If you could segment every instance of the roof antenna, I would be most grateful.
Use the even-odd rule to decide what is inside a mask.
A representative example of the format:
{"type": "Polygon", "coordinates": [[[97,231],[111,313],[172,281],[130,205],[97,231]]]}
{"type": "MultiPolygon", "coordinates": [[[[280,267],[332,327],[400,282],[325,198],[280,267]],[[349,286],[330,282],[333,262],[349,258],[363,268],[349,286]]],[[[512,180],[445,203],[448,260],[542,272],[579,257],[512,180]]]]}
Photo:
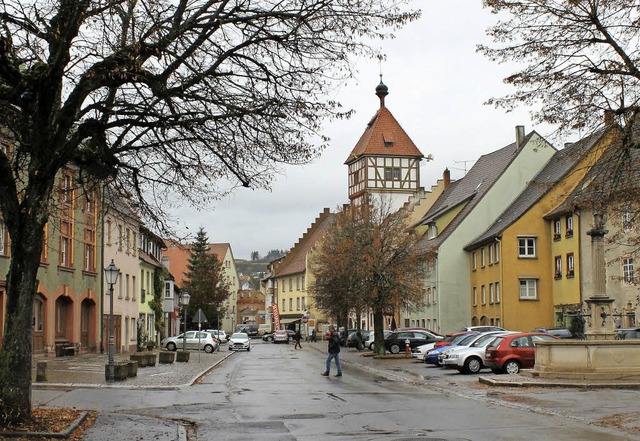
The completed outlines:
{"type": "Polygon", "coordinates": [[[388,87],[383,83],[382,78],[383,74],[382,73],[382,61],[384,57],[381,53],[378,57],[380,69],[380,73],[379,74],[380,78],[380,82],[376,89],[376,94],[380,100],[380,108],[385,107],[385,96],[388,95],[388,87]]]}

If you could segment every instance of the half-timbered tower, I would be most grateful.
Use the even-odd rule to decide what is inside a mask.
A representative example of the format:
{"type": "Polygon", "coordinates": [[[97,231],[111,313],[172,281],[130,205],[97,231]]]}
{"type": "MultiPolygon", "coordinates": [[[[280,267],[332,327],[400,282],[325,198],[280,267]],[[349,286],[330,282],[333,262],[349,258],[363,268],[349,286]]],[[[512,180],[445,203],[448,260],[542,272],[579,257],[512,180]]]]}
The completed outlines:
{"type": "Polygon", "coordinates": [[[385,106],[385,98],[388,93],[388,87],[381,81],[376,88],[376,94],[380,100],[380,108],[369,122],[365,131],[345,162],[348,167],[349,179],[349,198],[352,204],[359,205],[378,199],[391,208],[398,209],[419,188],[420,182],[419,165],[423,155],[387,108],[385,106]]]}

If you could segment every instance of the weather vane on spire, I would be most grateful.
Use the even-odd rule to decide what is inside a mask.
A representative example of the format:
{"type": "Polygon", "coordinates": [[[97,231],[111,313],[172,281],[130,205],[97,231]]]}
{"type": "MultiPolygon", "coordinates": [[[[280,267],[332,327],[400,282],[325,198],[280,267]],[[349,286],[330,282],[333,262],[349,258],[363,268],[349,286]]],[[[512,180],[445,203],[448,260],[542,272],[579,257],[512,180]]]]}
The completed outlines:
{"type": "Polygon", "coordinates": [[[379,70],[380,82],[376,89],[376,94],[380,100],[380,107],[385,107],[385,96],[388,95],[388,87],[383,83],[382,79],[383,75],[382,70],[382,63],[384,56],[380,53],[377,57],[379,61],[379,70]]]}

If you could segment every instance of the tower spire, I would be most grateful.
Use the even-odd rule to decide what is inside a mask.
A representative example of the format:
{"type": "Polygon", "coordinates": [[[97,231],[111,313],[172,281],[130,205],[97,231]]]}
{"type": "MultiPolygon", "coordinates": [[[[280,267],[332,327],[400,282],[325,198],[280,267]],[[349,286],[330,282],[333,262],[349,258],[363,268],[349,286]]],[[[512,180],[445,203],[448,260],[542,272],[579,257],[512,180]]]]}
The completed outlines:
{"type": "Polygon", "coordinates": [[[385,107],[385,98],[388,94],[388,87],[383,83],[382,78],[382,73],[380,73],[380,82],[378,86],[376,88],[376,95],[379,97],[380,101],[380,108],[385,107]]]}
{"type": "Polygon", "coordinates": [[[379,62],[379,70],[380,82],[376,89],[376,94],[380,100],[380,108],[385,107],[385,98],[388,93],[388,87],[383,83],[382,78],[383,74],[382,73],[382,62],[383,56],[379,54],[378,58],[379,62]]]}

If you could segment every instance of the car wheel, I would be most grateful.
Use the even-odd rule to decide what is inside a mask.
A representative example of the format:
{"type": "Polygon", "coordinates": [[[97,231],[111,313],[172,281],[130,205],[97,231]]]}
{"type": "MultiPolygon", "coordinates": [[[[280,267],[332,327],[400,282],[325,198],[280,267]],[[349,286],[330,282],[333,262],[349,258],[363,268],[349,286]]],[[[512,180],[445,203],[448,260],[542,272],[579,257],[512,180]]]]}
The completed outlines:
{"type": "Polygon", "coordinates": [[[358,343],[357,348],[359,350],[364,350],[364,344],[360,343],[358,343]]]}
{"type": "Polygon", "coordinates": [[[400,346],[397,344],[392,344],[390,347],[390,352],[393,354],[398,354],[400,351],[400,346]]]}
{"type": "Polygon", "coordinates": [[[176,351],[177,348],[175,343],[171,342],[169,342],[166,346],[167,350],[172,351],[176,351]]]}
{"type": "Polygon", "coordinates": [[[231,351],[232,351],[232,347],[229,347],[228,350],[231,351]]]}
{"type": "Polygon", "coordinates": [[[371,343],[369,346],[369,350],[373,351],[374,349],[374,345],[375,347],[374,343],[371,343]]]}
{"type": "Polygon", "coordinates": [[[214,347],[211,345],[207,345],[204,347],[204,351],[207,353],[212,353],[214,351],[214,347]]]}
{"type": "Polygon", "coordinates": [[[482,362],[479,358],[475,357],[471,357],[464,361],[464,367],[463,369],[465,373],[471,374],[475,374],[479,373],[483,366],[482,367],[482,362]]]}
{"type": "Polygon", "coordinates": [[[518,361],[514,360],[509,360],[504,364],[503,369],[504,373],[506,374],[510,374],[510,375],[519,373],[520,369],[520,365],[518,361]]]}

